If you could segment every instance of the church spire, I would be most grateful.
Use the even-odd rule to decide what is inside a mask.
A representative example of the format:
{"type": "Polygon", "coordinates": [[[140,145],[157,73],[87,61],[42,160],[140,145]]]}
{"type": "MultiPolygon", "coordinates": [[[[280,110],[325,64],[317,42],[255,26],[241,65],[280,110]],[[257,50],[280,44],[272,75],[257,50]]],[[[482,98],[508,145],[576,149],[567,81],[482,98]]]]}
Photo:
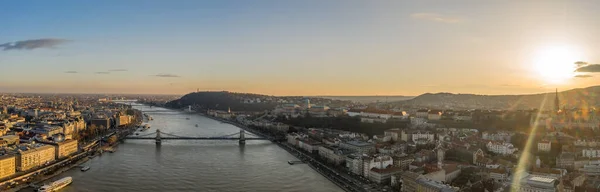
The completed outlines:
{"type": "Polygon", "coordinates": [[[556,88],[555,96],[554,107],[555,112],[557,113],[560,109],[560,104],[558,96],[558,92],[556,88]]]}

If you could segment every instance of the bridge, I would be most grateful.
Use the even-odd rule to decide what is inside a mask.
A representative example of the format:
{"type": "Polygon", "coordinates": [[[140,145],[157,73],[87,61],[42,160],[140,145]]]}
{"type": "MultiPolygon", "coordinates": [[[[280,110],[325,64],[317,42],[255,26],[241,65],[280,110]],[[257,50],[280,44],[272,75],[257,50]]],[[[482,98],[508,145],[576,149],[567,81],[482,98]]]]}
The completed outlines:
{"type": "Polygon", "coordinates": [[[238,132],[226,135],[213,137],[198,137],[180,136],[172,134],[162,132],[157,128],[156,132],[138,136],[128,136],[124,139],[141,140],[155,140],[156,144],[159,145],[161,144],[162,140],[238,140],[239,144],[244,145],[246,140],[270,140],[267,138],[245,138],[245,130],[240,130],[239,134],[238,132]],[[162,135],[166,135],[168,137],[162,137],[162,135]],[[233,136],[239,135],[237,138],[233,136]],[[154,135],[154,138],[149,136],[154,135]]]}

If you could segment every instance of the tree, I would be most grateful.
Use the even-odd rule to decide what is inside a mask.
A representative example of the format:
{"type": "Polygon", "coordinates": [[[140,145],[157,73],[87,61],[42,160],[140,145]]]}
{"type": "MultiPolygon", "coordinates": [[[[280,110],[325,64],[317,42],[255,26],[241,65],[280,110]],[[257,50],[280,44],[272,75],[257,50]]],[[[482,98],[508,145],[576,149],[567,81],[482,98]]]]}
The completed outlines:
{"type": "Polygon", "coordinates": [[[92,138],[97,136],[96,132],[97,130],[97,126],[93,124],[89,126],[88,126],[86,130],[85,131],[86,135],[91,136],[92,138]]]}
{"type": "Polygon", "coordinates": [[[118,140],[117,136],[116,135],[112,135],[112,136],[108,138],[107,142],[112,145],[113,144],[117,142],[118,140]]]}

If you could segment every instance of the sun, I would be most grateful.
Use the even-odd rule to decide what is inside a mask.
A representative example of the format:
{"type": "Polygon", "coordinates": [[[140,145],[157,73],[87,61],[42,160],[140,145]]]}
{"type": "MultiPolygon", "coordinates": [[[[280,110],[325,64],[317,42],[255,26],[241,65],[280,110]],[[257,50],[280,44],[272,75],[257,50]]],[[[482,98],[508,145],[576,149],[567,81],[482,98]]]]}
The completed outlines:
{"type": "Polygon", "coordinates": [[[566,46],[549,46],[543,48],[539,50],[534,59],[534,69],[541,79],[547,83],[554,84],[560,84],[564,83],[568,80],[575,76],[575,67],[574,62],[578,61],[582,59],[578,52],[571,48],[566,46]]]}

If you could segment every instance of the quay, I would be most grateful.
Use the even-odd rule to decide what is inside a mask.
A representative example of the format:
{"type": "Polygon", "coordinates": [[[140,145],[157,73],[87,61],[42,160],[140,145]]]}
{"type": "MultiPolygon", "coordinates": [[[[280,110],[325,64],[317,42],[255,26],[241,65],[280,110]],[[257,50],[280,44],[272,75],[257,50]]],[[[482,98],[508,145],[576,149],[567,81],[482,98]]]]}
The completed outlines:
{"type": "Polygon", "coordinates": [[[294,161],[290,160],[289,162],[288,160],[288,164],[292,165],[297,164],[304,164],[304,162],[302,161],[294,161]]]}
{"type": "MultiPolygon", "coordinates": [[[[360,186],[355,185],[348,179],[344,177],[339,174],[335,173],[334,169],[324,164],[319,162],[309,155],[292,147],[287,145],[280,142],[273,142],[281,148],[287,151],[294,156],[299,159],[307,159],[310,161],[299,161],[306,164],[314,170],[326,178],[339,187],[343,190],[349,192],[362,191],[366,191],[360,186]]],[[[240,123],[229,120],[222,119],[205,114],[199,113],[202,115],[209,118],[225,123],[231,124],[241,129],[266,138],[270,138],[270,136],[253,129],[240,123]]],[[[292,165],[292,161],[288,161],[288,164],[292,165]]],[[[297,163],[294,160],[293,163],[297,163]]]]}

